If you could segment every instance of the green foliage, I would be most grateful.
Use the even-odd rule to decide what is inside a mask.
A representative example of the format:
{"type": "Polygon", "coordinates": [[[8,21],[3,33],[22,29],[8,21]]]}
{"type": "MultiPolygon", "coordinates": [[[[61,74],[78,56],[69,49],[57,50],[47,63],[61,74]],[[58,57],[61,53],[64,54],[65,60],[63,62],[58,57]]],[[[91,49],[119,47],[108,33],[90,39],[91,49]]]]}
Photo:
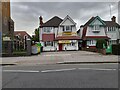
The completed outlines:
{"type": "Polygon", "coordinates": [[[37,30],[36,28],[34,32],[35,34],[36,35],[32,36],[32,41],[39,42],[39,28],[37,28],[37,30]]]}
{"type": "Polygon", "coordinates": [[[107,48],[107,44],[106,40],[102,39],[98,39],[96,44],[96,48],[99,49],[103,49],[103,43],[107,48]]]}

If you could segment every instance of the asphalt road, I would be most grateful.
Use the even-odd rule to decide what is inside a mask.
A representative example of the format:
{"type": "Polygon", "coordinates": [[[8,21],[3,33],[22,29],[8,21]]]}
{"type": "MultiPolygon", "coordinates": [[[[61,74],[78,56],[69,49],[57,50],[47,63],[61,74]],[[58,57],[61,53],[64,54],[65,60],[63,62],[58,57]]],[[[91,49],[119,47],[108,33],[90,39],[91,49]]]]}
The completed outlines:
{"type": "Polygon", "coordinates": [[[2,84],[3,88],[118,88],[118,73],[119,69],[118,68],[118,64],[110,63],[112,64],[82,64],[58,65],[60,64],[52,65],[45,65],[27,66],[9,66],[3,67],[3,80],[2,84]]]}

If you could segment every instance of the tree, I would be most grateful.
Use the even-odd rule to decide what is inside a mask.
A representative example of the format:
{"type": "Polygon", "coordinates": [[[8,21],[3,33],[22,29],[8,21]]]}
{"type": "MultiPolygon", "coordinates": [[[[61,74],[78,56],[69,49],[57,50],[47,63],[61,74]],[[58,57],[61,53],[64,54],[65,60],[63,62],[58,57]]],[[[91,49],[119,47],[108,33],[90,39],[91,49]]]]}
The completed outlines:
{"type": "Polygon", "coordinates": [[[34,33],[36,34],[32,36],[32,41],[39,42],[39,28],[37,28],[38,29],[35,29],[34,33]]]}
{"type": "Polygon", "coordinates": [[[99,49],[103,49],[103,43],[107,48],[107,43],[105,39],[98,39],[96,44],[96,48],[99,49]]]}

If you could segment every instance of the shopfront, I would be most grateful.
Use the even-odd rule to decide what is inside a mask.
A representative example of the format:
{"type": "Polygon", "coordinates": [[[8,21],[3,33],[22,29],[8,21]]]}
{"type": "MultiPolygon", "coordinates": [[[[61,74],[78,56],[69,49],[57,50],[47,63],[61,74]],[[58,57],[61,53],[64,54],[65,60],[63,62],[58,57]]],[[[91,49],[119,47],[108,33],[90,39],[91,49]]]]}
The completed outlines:
{"type": "Polygon", "coordinates": [[[59,51],[66,50],[78,50],[78,40],[59,40],[58,43],[58,47],[59,51]]]}

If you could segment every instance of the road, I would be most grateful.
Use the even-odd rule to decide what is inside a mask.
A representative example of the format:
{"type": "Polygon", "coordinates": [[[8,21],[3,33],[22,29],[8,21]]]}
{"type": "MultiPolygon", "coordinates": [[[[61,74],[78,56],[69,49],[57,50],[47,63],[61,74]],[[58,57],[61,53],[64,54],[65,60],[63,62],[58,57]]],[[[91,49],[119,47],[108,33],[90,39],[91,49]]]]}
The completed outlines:
{"type": "Polygon", "coordinates": [[[118,64],[112,63],[104,64],[97,63],[99,64],[63,64],[45,65],[27,66],[9,66],[3,67],[3,88],[118,88],[118,73],[119,69],[118,68],[118,64]]]}

